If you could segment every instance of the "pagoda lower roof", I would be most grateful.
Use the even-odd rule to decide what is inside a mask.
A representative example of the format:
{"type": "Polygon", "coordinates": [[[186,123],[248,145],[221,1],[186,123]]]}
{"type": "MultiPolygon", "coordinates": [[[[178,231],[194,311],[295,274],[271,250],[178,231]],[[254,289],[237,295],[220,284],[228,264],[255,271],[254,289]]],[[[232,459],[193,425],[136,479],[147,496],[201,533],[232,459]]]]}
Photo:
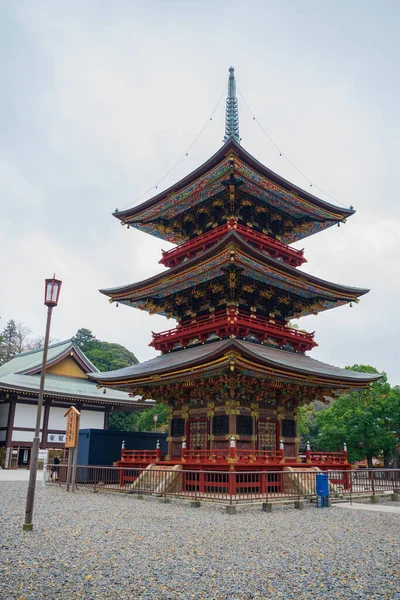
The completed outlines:
{"type": "Polygon", "coordinates": [[[190,210],[225,189],[223,182],[229,174],[233,163],[235,171],[242,181],[241,188],[244,192],[299,220],[306,219],[310,222],[300,231],[294,231],[282,236],[283,243],[292,243],[344,220],[356,212],[352,209],[342,208],[329,203],[292,184],[260,163],[232,138],[206,162],[187,176],[166,190],[139,205],[123,211],[115,211],[113,215],[123,223],[174,243],[182,243],[187,239],[175,232],[163,231],[155,221],[161,219],[165,222],[171,221],[180,214],[190,210]]]}
{"type": "MultiPolygon", "coordinates": [[[[367,293],[368,289],[344,286],[326,281],[300,271],[278,259],[274,259],[246,242],[236,231],[232,230],[215,245],[199,255],[146,280],[120,287],[99,290],[111,299],[131,306],[164,314],[162,308],[156,310],[154,306],[150,309],[145,305],[148,298],[159,300],[214,279],[224,274],[222,269],[233,264],[241,269],[245,275],[268,286],[272,286],[308,299],[322,298],[318,310],[324,310],[353,301],[358,297],[367,293]]],[[[305,310],[300,316],[308,314],[305,310]]]]}
{"type": "Polygon", "coordinates": [[[262,376],[280,380],[295,380],[312,385],[316,384],[341,387],[365,387],[374,381],[380,379],[380,375],[374,375],[352,371],[327,364],[302,354],[290,352],[236,339],[230,339],[213,342],[196,347],[164,354],[150,360],[125,368],[113,371],[90,374],[89,377],[107,386],[124,388],[128,389],[130,385],[139,385],[168,383],[173,378],[194,377],[194,370],[198,372],[199,368],[217,364],[221,356],[239,356],[238,365],[241,359],[247,361],[246,368],[251,370],[252,366],[258,369],[262,376]]]}

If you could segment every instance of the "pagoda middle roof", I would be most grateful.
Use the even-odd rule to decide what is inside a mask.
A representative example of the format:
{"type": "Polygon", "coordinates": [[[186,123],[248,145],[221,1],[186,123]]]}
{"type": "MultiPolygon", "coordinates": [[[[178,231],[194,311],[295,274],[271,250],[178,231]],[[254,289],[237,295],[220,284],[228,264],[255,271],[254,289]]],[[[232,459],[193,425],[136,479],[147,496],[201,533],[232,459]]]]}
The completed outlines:
{"type": "Polygon", "coordinates": [[[194,208],[209,198],[225,190],[223,183],[231,169],[233,161],[235,171],[243,179],[241,190],[300,220],[305,218],[309,221],[308,226],[300,231],[293,231],[281,237],[284,243],[292,243],[344,220],[356,211],[336,206],[317,197],[290,182],[266,167],[245,150],[235,139],[231,138],[208,160],[188,175],[164,191],[137,206],[121,211],[116,211],[112,214],[122,222],[161,238],[176,243],[181,243],[186,240],[176,232],[163,232],[156,222],[157,220],[170,221],[180,214],[194,208]]]}
{"type": "Polygon", "coordinates": [[[329,282],[308,274],[266,254],[246,242],[235,230],[231,230],[213,246],[201,254],[174,267],[143,281],[119,287],[99,290],[104,294],[108,296],[113,300],[135,307],[146,309],[145,302],[146,298],[161,299],[224,275],[223,268],[233,264],[232,259],[234,255],[234,265],[241,268],[246,276],[261,282],[268,286],[272,286],[305,298],[324,298],[319,310],[324,310],[353,301],[358,297],[365,294],[370,290],[362,288],[351,287],[329,282]]]}
{"type": "Polygon", "coordinates": [[[164,354],[144,362],[126,368],[113,371],[93,374],[90,377],[106,385],[130,384],[134,385],[136,381],[143,383],[148,377],[157,376],[157,381],[162,381],[163,374],[167,380],[172,374],[187,370],[208,362],[230,352],[235,352],[241,356],[246,357],[254,363],[272,369],[271,374],[280,373],[285,376],[296,375],[306,377],[311,376],[316,377],[323,383],[338,384],[352,386],[366,386],[371,382],[380,379],[380,375],[356,372],[330,365],[300,353],[295,353],[250,342],[236,339],[230,339],[213,342],[200,346],[164,354]]]}

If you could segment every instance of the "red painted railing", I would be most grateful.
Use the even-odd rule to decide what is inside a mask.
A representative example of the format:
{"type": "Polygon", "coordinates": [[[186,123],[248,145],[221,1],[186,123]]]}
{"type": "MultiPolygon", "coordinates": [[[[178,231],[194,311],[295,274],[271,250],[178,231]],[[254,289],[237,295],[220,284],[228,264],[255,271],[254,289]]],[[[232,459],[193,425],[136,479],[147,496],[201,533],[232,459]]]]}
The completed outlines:
{"type": "MultiPolygon", "coordinates": [[[[120,467],[77,465],[76,482],[80,489],[91,488],[97,491],[124,491],[131,494],[175,497],[181,499],[216,501],[220,503],[231,504],[254,502],[267,502],[316,498],[316,471],[300,468],[289,472],[280,470],[267,470],[257,466],[255,470],[234,471],[228,467],[225,471],[220,468],[214,469],[185,468],[180,471],[157,466],[153,469],[125,466],[120,467]]],[[[349,499],[387,493],[396,493],[400,486],[400,470],[393,469],[355,470],[340,468],[332,469],[321,467],[328,475],[330,485],[329,490],[331,497],[340,492],[341,497],[349,499]]],[[[51,465],[47,465],[46,484],[60,486],[65,485],[67,480],[67,465],[60,465],[56,478],[51,465]]]]}
{"type": "Polygon", "coordinates": [[[322,452],[306,451],[306,462],[318,463],[341,464],[347,464],[348,460],[347,451],[337,452],[322,452]]]}
{"type": "Polygon", "coordinates": [[[299,266],[307,261],[303,255],[303,250],[298,250],[281,243],[277,240],[234,221],[230,221],[225,224],[198,236],[168,251],[163,251],[160,263],[168,267],[173,267],[178,265],[186,258],[191,258],[195,256],[200,252],[205,250],[213,245],[229,231],[234,229],[249,243],[261,250],[266,252],[274,258],[281,258],[286,263],[295,267],[299,266]]]}
{"type": "Polygon", "coordinates": [[[235,461],[239,461],[243,464],[260,462],[265,463],[281,463],[284,457],[283,450],[257,451],[259,450],[242,450],[234,448],[233,454],[229,448],[222,450],[192,450],[182,449],[182,455],[181,460],[186,462],[209,463],[222,463],[230,462],[231,459],[235,459],[235,461]]]}
{"type": "Polygon", "coordinates": [[[315,332],[309,333],[300,331],[286,326],[278,325],[262,317],[245,314],[234,309],[227,312],[219,312],[197,318],[186,324],[181,324],[173,329],[158,333],[152,332],[153,340],[149,345],[162,352],[171,351],[177,343],[186,348],[192,338],[197,338],[201,342],[205,342],[211,333],[215,333],[220,338],[228,337],[232,335],[243,338],[254,334],[262,344],[269,337],[273,338],[281,348],[287,342],[297,351],[304,352],[311,349],[317,345],[313,338],[315,332]]]}
{"type": "Polygon", "coordinates": [[[160,459],[165,457],[166,453],[161,453],[160,449],[152,450],[132,450],[122,449],[121,456],[121,461],[140,462],[152,462],[159,461],[160,459]]]}

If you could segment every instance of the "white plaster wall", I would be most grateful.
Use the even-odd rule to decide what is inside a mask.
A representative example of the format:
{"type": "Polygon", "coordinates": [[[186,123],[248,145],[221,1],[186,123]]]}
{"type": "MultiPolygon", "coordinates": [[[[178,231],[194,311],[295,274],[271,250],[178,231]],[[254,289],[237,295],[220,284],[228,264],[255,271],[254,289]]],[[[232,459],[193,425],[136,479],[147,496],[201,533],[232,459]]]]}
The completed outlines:
{"type": "MultiPolygon", "coordinates": [[[[9,403],[5,404],[1,403],[0,406],[0,427],[7,427],[9,410],[10,405],[9,403]]],[[[2,442],[1,438],[0,439],[2,442]]]]}
{"type": "MultiPolygon", "coordinates": [[[[12,436],[12,442],[31,442],[33,441],[34,431],[22,431],[14,430],[12,436]]],[[[40,434],[40,440],[41,438],[41,432],[40,434]]]]}
{"type": "MultiPolygon", "coordinates": [[[[17,402],[16,407],[14,421],[14,428],[23,427],[31,428],[35,428],[36,422],[37,405],[30,405],[17,402]]],[[[41,424],[41,428],[43,424],[43,413],[44,409],[42,407],[41,424]]]]}
{"type": "Polygon", "coordinates": [[[80,421],[80,429],[92,428],[97,429],[104,429],[104,411],[98,411],[82,410],[80,421]]]}
{"type": "Polygon", "coordinates": [[[7,434],[6,430],[2,430],[4,431],[0,431],[0,442],[1,442],[5,441],[6,437],[6,432],[7,434]]]}
{"type": "Polygon", "coordinates": [[[64,416],[68,408],[52,407],[50,407],[49,418],[48,429],[65,431],[66,427],[66,418],[64,416]]]}

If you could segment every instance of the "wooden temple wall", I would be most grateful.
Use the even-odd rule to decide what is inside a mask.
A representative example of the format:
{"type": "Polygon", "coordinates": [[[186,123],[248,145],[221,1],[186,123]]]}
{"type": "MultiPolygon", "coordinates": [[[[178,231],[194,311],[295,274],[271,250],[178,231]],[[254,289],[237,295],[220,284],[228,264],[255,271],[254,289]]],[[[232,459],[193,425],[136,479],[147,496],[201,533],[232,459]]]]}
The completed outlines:
{"type": "Polygon", "coordinates": [[[168,446],[168,455],[171,459],[180,457],[182,453],[182,442],[186,443],[186,450],[228,450],[232,436],[235,439],[237,450],[278,450],[282,441],[284,446],[284,453],[286,457],[298,457],[299,443],[296,409],[292,407],[286,407],[263,404],[235,405],[214,406],[212,402],[200,407],[195,405],[188,405],[172,408],[169,425],[168,446]]]}

